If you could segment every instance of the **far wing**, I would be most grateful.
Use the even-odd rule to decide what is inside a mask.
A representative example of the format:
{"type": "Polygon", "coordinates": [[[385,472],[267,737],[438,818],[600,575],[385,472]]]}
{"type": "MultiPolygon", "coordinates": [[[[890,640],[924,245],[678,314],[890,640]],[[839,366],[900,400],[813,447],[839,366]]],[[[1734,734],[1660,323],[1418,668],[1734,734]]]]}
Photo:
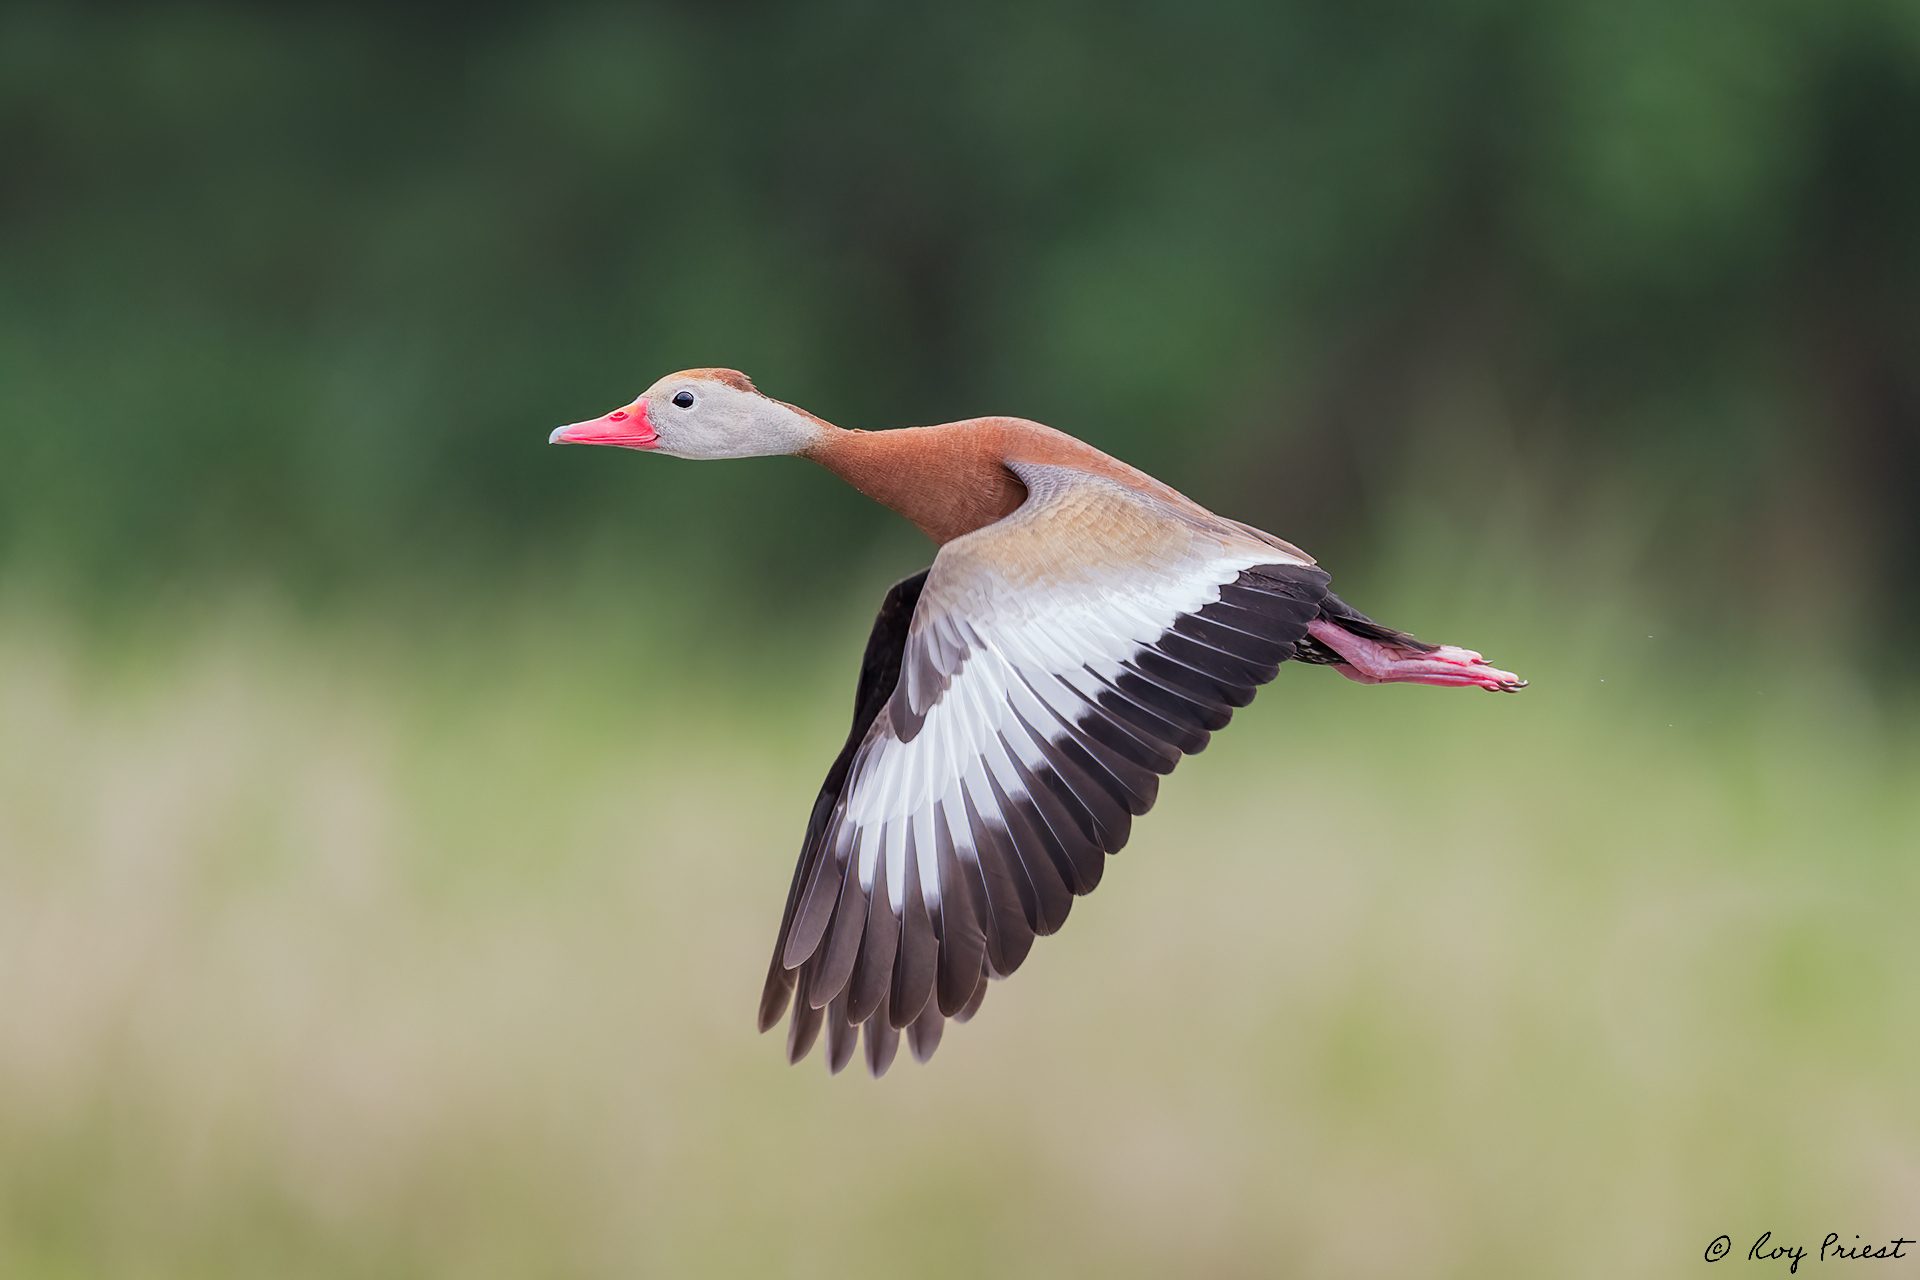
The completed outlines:
{"type": "Polygon", "coordinates": [[[758,1012],[760,1031],[769,1030],[785,1010],[794,984],[794,971],[780,963],[800,897],[822,847],[820,838],[840,799],[854,755],[896,686],[912,613],[930,571],[924,570],[893,585],[883,600],[868,638],[856,691],[853,721],[847,740],[829,770],[809,818],[758,1012]]]}

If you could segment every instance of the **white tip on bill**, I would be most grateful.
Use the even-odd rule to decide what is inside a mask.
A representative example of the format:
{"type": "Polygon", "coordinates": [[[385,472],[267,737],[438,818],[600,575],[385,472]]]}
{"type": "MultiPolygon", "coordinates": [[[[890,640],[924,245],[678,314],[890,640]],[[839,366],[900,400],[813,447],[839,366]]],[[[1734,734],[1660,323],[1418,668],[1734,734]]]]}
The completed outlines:
{"type": "Polygon", "coordinates": [[[548,443],[553,444],[566,443],[561,438],[563,432],[567,430],[567,425],[563,425],[553,429],[548,438],[548,443]]]}

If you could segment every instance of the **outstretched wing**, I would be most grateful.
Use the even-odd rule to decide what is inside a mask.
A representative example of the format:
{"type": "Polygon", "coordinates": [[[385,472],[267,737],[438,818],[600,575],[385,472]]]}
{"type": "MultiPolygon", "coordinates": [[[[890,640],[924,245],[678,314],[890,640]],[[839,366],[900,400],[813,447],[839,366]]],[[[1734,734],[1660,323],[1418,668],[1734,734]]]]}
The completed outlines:
{"type": "Polygon", "coordinates": [[[924,579],[909,579],[890,591],[870,639],[851,735],[813,811],[760,1010],[763,1030],[794,1000],[788,1055],[797,1062],[826,1028],[831,1069],[843,1068],[864,1025],[869,1069],[879,1075],[892,1062],[903,1028],[917,1057],[931,1055],[947,1017],[967,1018],[983,998],[987,978],[1011,974],[1039,936],[1059,929],[1075,896],[1091,891],[1137,817],[1154,803],[1159,778],[1208,741],[1294,651],[1326,595],[1327,576],[1309,562],[1227,523],[1077,469],[1014,463],[1029,497],[1010,517],[945,545],[924,579]]]}

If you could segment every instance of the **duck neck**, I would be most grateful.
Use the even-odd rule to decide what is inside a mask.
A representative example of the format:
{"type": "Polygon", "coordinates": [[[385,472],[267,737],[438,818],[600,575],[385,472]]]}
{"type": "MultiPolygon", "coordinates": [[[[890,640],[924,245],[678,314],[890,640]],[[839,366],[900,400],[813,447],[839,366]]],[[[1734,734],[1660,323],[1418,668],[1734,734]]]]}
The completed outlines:
{"type": "Polygon", "coordinates": [[[909,520],[932,540],[942,544],[995,521],[1017,507],[1025,491],[1003,464],[991,441],[961,424],[871,432],[838,428],[822,423],[822,433],[801,455],[814,460],[866,496],[909,520]]]}

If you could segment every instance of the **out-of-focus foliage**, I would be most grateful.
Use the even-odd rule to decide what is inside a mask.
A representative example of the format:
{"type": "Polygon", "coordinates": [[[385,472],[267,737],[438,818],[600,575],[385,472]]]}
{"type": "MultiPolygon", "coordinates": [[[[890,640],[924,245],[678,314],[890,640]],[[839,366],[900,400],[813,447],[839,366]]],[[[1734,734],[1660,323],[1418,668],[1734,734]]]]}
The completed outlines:
{"type": "Polygon", "coordinates": [[[1663,0],[1483,0],[1449,5],[945,6],[927,12],[873,4],[258,9],[212,5],[77,6],[24,0],[0,14],[0,563],[119,590],[233,567],[303,588],[514,562],[539,567],[644,544],[654,560],[761,580],[901,534],[829,483],[766,463],[704,468],[542,448],[547,426],[608,408],[673,367],[728,363],[842,424],[880,426],[1005,411],[1051,420],[1157,471],[1214,504],[1320,548],[1415,505],[1441,536],[1500,501],[1550,553],[1569,527],[1630,526],[1639,565],[1678,591],[1798,579],[1779,616],[1888,617],[1920,573],[1920,327],[1919,9],[1907,0],[1674,5],[1663,0]]]}

